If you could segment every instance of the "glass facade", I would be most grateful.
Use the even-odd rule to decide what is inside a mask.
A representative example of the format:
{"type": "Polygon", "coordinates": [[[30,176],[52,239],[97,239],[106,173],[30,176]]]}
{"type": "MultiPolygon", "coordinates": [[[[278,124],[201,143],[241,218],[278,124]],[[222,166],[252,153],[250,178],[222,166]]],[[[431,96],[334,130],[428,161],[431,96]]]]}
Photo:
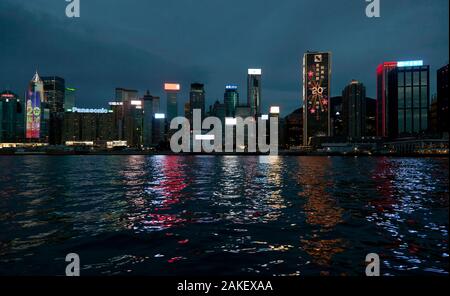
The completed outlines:
{"type": "Polygon", "coordinates": [[[397,136],[417,134],[426,131],[428,128],[429,93],[429,70],[428,66],[421,66],[419,67],[405,67],[397,68],[396,72],[398,85],[397,90],[398,104],[397,106],[398,110],[397,114],[398,117],[397,136]]]}

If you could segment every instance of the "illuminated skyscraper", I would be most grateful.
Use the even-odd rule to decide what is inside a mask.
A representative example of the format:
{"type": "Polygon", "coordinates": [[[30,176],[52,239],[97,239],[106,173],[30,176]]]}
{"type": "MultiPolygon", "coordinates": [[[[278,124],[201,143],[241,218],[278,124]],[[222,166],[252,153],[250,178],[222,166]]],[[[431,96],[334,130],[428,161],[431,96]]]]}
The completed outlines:
{"type": "Polygon", "coordinates": [[[437,71],[437,121],[438,119],[437,131],[443,133],[448,133],[449,131],[448,117],[449,115],[448,111],[449,105],[448,106],[449,96],[449,89],[448,91],[449,79],[448,74],[449,68],[448,64],[437,71]]]}
{"type": "Polygon", "coordinates": [[[49,135],[49,143],[54,145],[55,144],[61,144],[62,140],[62,123],[64,110],[65,90],[65,81],[63,78],[56,76],[50,76],[46,77],[41,77],[44,85],[44,95],[45,101],[49,106],[50,110],[49,135]]]}
{"type": "Polygon", "coordinates": [[[261,85],[262,69],[248,69],[247,86],[247,105],[250,106],[251,116],[255,117],[261,115],[261,85]]]}
{"type": "Polygon", "coordinates": [[[201,111],[202,118],[204,118],[205,114],[205,94],[204,85],[200,83],[193,83],[192,85],[191,83],[190,100],[190,113],[193,114],[193,110],[196,109],[200,109],[201,111]]]}
{"type": "Polygon", "coordinates": [[[330,92],[331,72],[331,53],[327,52],[308,52],[304,54],[303,61],[303,126],[303,145],[310,145],[312,137],[324,137],[330,135],[330,113],[329,102],[331,91],[330,92]]]}
{"type": "Polygon", "coordinates": [[[72,109],[75,105],[76,93],[76,89],[74,88],[67,87],[65,91],[64,107],[65,111],[72,109]]]}
{"type": "Polygon", "coordinates": [[[177,96],[181,89],[180,84],[174,83],[165,83],[164,88],[166,92],[167,96],[167,119],[169,123],[173,120],[172,119],[178,116],[178,101],[177,96]]]}
{"type": "Polygon", "coordinates": [[[236,108],[239,104],[239,94],[237,90],[239,88],[235,85],[227,85],[225,89],[224,97],[225,111],[225,116],[228,117],[235,117],[236,109],[236,108]]]}
{"type": "Polygon", "coordinates": [[[17,95],[9,91],[4,91],[0,93],[0,143],[11,142],[15,143],[23,139],[23,127],[24,109],[17,95]]]}
{"type": "Polygon", "coordinates": [[[44,86],[43,82],[39,76],[37,72],[36,72],[29,84],[28,91],[26,95],[26,138],[30,140],[39,140],[41,137],[41,123],[42,115],[41,105],[44,101],[44,86]]]}
{"type": "Polygon", "coordinates": [[[137,90],[134,90],[122,88],[116,88],[115,91],[115,101],[118,102],[123,102],[127,101],[138,100],[139,97],[138,92],[137,90]]]}
{"type": "Polygon", "coordinates": [[[406,62],[389,62],[379,65],[377,69],[377,135],[381,137],[394,138],[401,136],[407,136],[420,134],[428,130],[428,113],[430,108],[429,95],[429,66],[423,65],[423,61],[408,61],[406,62]]]}
{"type": "Polygon", "coordinates": [[[351,138],[360,138],[366,135],[366,91],[365,86],[361,83],[355,80],[353,80],[350,84],[345,87],[342,93],[342,115],[343,119],[344,135],[351,138]]]}

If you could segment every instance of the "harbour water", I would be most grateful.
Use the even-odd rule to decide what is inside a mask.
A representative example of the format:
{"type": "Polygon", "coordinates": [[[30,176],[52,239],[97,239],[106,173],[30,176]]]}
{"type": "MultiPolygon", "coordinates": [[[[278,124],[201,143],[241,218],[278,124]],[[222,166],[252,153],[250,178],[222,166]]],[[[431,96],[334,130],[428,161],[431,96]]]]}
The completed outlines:
{"type": "Polygon", "coordinates": [[[364,275],[366,254],[377,253],[381,259],[381,274],[386,275],[448,275],[449,158],[324,157],[278,156],[262,162],[260,156],[0,156],[0,275],[65,275],[65,255],[76,252],[81,258],[81,275],[364,275]]]}

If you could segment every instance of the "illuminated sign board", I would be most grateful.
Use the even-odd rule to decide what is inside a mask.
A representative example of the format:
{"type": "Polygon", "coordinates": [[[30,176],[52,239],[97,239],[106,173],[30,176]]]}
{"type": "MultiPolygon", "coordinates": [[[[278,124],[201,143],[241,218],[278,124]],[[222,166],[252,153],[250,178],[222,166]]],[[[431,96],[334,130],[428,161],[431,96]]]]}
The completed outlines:
{"type": "Polygon", "coordinates": [[[77,90],[74,88],[67,87],[66,90],[71,92],[75,92],[77,90]]]}
{"type": "Polygon", "coordinates": [[[109,105],[112,106],[122,106],[123,104],[123,102],[109,102],[109,105]]]}
{"type": "Polygon", "coordinates": [[[12,94],[2,94],[1,97],[4,98],[14,98],[14,95],[12,94]]]}
{"type": "Polygon", "coordinates": [[[239,86],[235,85],[229,84],[231,85],[226,85],[226,90],[236,90],[239,88],[237,87],[239,86]]]}
{"type": "Polygon", "coordinates": [[[417,60],[415,61],[401,61],[397,62],[397,67],[408,67],[419,66],[423,66],[423,61],[421,60],[417,60]]]}
{"type": "Polygon", "coordinates": [[[228,125],[236,125],[237,123],[237,119],[235,118],[231,118],[227,117],[229,118],[225,118],[225,124],[228,125]]]}
{"type": "Polygon", "coordinates": [[[96,109],[90,108],[81,108],[73,107],[72,109],[68,109],[69,112],[80,113],[95,113],[99,114],[110,113],[113,111],[103,108],[96,109]]]}
{"type": "Polygon", "coordinates": [[[308,52],[304,54],[303,61],[303,144],[308,145],[312,137],[327,136],[330,132],[330,111],[329,106],[331,71],[331,53],[327,52],[308,52]]]}
{"type": "Polygon", "coordinates": [[[280,107],[278,106],[274,106],[270,107],[270,113],[273,114],[279,114],[280,112],[280,107]]]}
{"type": "Polygon", "coordinates": [[[262,75],[262,70],[260,69],[248,69],[248,74],[251,75],[262,75]]]}
{"type": "Polygon", "coordinates": [[[180,84],[174,83],[165,83],[164,86],[164,90],[167,91],[180,91],[181,87],[180,84]]]}
{"type": "Polygon", "coordinates": [[[264,113],[261,117],[262,120],[268,120],[269,119],[269,115],[265,114],[264,113]]]}
{"type": "Polygon", "coordinates": [[[142,101],[138,100],[131,100],[131,105],[137,106],[141,106],[142,105],[142,101]]]}
{"type": "Polygon", "coordinates": [[[40,139],[41,115],[41,102],[44,96],[42,91],[38,90],[32,90],[27,93],[26,110],[26,139],[40,139]]]}
{"type": "Polygon", "coordinates": [[[155,119],[165,119],[165,114],[161,113],[155,113],[155,119]]]}

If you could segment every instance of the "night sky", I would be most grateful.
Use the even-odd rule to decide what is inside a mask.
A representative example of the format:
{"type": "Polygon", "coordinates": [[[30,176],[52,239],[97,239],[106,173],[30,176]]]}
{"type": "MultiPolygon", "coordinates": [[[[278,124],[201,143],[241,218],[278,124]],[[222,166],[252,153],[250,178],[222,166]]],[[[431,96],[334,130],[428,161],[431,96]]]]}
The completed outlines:
{"type": "Polygon", "coordinates": [[[332,94],[339,95],[345,85],[355,78],[366,84],[368,96],[375,97],[375,71],[378,64],[385,61],[422,59],[431,66],[432,93],[435,92],[435,71],[448,63],[449,29],[448,0],[381,0],[381,18],[367,18],[365,14],[366,0],[133,0],[81,0],[81,19],[70,19],[65,16],[66,1],[62,0],[0,0],[0,90],[8,88],[22,96],[36,68],[42,76],[57,75],[66,79],[66,85],[78,88],[77,107],[105,107],[114,96],[115,87],[138,89],[142,95],[148,89],[152,94],[162,96],[165,109],[165,97],[162,87],[164,81],[173,81],[182,83],[181,106],[188,98],[189,84],[196,81],[205,83],[208,105],[218,99],[223,102],[224,84],[233,83],[240,85],[241,102],[246,102],[246,80],[247,68],[263,68],[263,111],[271,105],[280,105],[285,116],[301,105],[301,60],[304,52],[311,50],[331,51],[333,55],[332,94]]]}

